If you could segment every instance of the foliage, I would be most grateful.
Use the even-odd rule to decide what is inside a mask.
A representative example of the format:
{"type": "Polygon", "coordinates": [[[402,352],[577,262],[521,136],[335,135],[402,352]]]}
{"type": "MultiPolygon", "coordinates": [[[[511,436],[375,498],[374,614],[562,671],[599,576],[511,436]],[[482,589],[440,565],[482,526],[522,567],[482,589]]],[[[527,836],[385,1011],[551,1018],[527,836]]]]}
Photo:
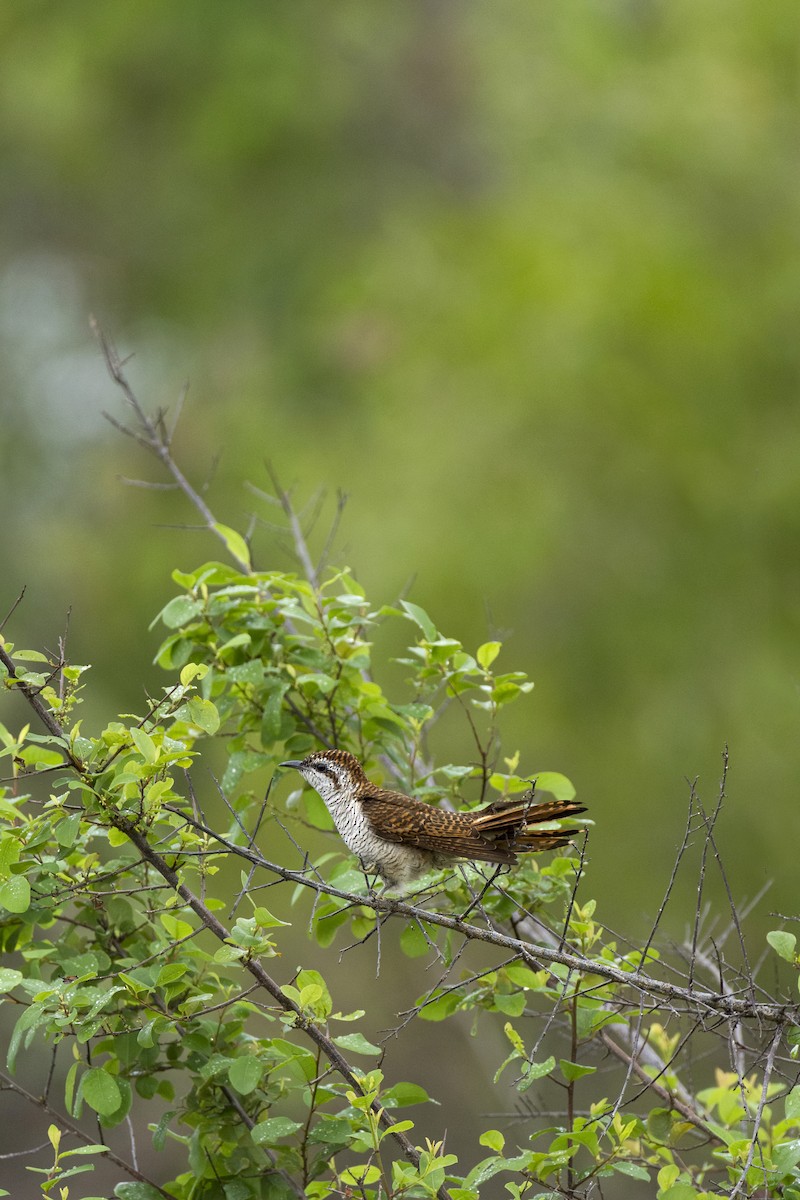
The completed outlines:
{"type": "MultiPolygon", "coordinates": [[[[536,761],[558,763],[607,815],[603,827],[617,840],[638,820],[643,851],[618,873],[608,852],[592,864],[608,921],[620,925],[653,879],[649,865],[671,833],[684,775],[712,778],[724,739],[736,746],[737,813],[726,830],[741,892],[754,894],[769,861],[775,909],[790,911],[795,866],[792,839],[782,837],[800,765],[796,728],[797,548],[800,536],[797,307],[796,6],[793,2],[540,4],[513,0],[503,6],[423,0],[329,4],[46,3],[6,0],[0,9],[3,270],[0,276],[0,418],[4,447],[0,502],[4,613],[24,581],[29,595],[14,627],[18,642],[37,645],[72,603],[71,648],[104,679],[93,692],[93,719],[136,706],[151,654],[132,614],[157,610],[171,566],[200,563],[202,550],[156,535],[132,568],[131,545],[176,518],[168,492],[121,493],[116,477],[139,473],[127,448],[102,439],[103,381],[85,325],[88,310],[122,330],[139,376],[164,401],[189,373],[203,428],[183,441],[184,460],[197,478],[221,455],[214,482],[222,519],[243,527],[241,478],[262,481],[264,455],[279,456],[285,478],[350,492],[351,561],[371,595],[395,595],[416,572],[415,598],[469,646],[508,629],[515,663],[537,665],[536,761]],[[764,822],[753,795],[769,795],[775,820],[764,822]]],[[[526,708],[512,706],[504,727],[511,746],[529,745],[526,708]]]]}
{"type": "MultiPolygon", "coordinates": [[[[173,576],[179,590],[157,616],[167,633],[157,656],[170,682],[146,708],[90,732],[79,719],[84,670],[5,643],[2,655],[5,689],[27,698],[45,730],[0,728],[11,781],[2,791],[0,861],[4,998],[20,1011],[7,1050],[7,1085],[13,1088],[15,1061],[36,1042],[63,1046],[71,1060],[62,1096],[46,1095],[55,1162],[38,1170],[43,1195],[74,1196],[74,1177],[107,1149],[81,1130],[90,1112],[104,1131],[148,1114],[153,1144],[180,1146],[186,1166],[174,1179],[148,1179],[114,1151],[113,1158],[130,1178],[115,1189],[120,1200],[274,1200],[290,1196],[439,1197],[472,1200],[498,1174],[511,1195],[587,1195],[613,1175],[640,1180],[665,1200],[720,1194],[800,1196],[800,1092],[776,1067],[786,1033],[794,1056],[797,1006],[752,1000],[651,974],[657,951],[623,950],[595,919],[595,901],[577,898],[578,858],[528,859],[511,873],[484,883],[474,871],[441,872],[434,901],[375,895],[341,845],[294,869],[262,857],[253,841],[265,822],[291,820],[301,846],[306,825],[328,830],[331,821],[315,793],[293,794],[284,806],[261,786],[279,762],[323,744],[350,748],[372,772],[433,803],[472,787],[474,802],[528,787],[517,753],[500,761],[498,717],[531,687],[521,672],[495,670],[502,646],[494,640],[471,653],[411,602],[375,607],[346,569],[317,578],[245,568],[246,546],[222,532],[240,566],[212,562],[173,576]],[[418,1084],[384,1078],[365,1011],[342,1013],[325,978],[313,967],[277,982],[263,965],[279,955],[285,923],[260,902],[259,888],[274,880],[293,890],[293,904],[320,946],[349,937],[369,943],[392,912],[405,921],[400,946],[412,961],[425,956],[440,963],[438,982],[422,989],[413,1017],[442,1022],[460,1013],[502,1026],[509,1051],[494,1077],[510,1080],[523,1105],[548,1081],[563,1097],[561,1118],[548,1126],[534,1119],[511,1137],[492,1127],[480,1138],[489,1155],[466,1165],[424,1135],[424,1122],[397,1112],[429,1099],[418,1084]],[[703,1088],[693,1095],[680,1077],[686,1042],[710,1021],[767,1028],[769,1049],[759,1071],[702,1065],[703,1088]],[[392,699],[372,673],[371,643],[381,623],[400,623],[414,635],[404,662],[408,698],[392,699]],[[434,766],[429,743],[437,716],[454,704],[475,741],[475,762],[434,766]],[[219,786],[229,813],[226,829],[209,828],[195,793],[198,761],[208,748],[225,761],[219,786]],[[598,1050],[628,1064],[616,1101],[604,1095],[598,1050]],[[241,858],[241,887],[233,903],[223,860],[241,858]],[[492,949],[492,966],[470,964],[473,943],[492,949]],[[61,1150],[66,1132],[89,1144],[61,1150]]],[[[778,956],[795,960],[792,936],[777,930],[769,939],[778,956]]],[[[563,796],[572,792],[565,777],[549,773],[538,785],[563,796]]]]}
{"type": "MultiPolygon", "coordinates": [[[[375,607],[350,571],[315,566],[290,497],[273,481],[302,572],[253,570],[250,540],[217,519],[177,466],[163,416],[147,417],[112,346],[101,338],[108,368],[134,414],[129,434],[156,456],[233,560],[172,573],[178,590],[153,621],[167,631],[156,658],[170,681],[146,706],[91,731],[80,717],[86,668],[55,656],[0,643],[0,680],[5,698],[26,702],[38,725],[0,725],[0,754],[9,766],[0,801],[0,996],[18,1014],[8,1041],[3,1087],[48,1113],[52,1162],[27,1168],[40,1177],[41,1193],[68,1200],[73,1184],[101,1154],[128,1177],[114,1191],[119,1200],[279,1200],[294,1196],[475,1200],[497,1175],[511,1196],[600,1195],[606,1179],[622,1176],[656,1187],[659,1200],[685,1200],[715,1194],[800,1198],[800,1005],[757,985],[734,900],[729,929],[715,939],[702,935],[701,909],[707,862],[715,861],[728,887],[714,832],[725,794],[727,751],[717,805],[709,814],[692,788],[686,832],[648,942],[639,947],[604,928],[582,890],[587,856],[524,857],[514,869],[440,871],[412,896],[381,895],[337,839],[320,854],[303,848],[332,824],[316,792],[272,796],[276,766],[323,744],[352,750],[371,773],[430,803],[476,804],[531,788],[519,752],[503,753],[499,718],[533,686],[522,672],[497,670],[503,644],[494,638],[469,651],[412,601],[375,607]],[[380,972],[382,930],[394,916],[401,950],[426,982],[392,1033],[411,1040],[417,1022],[463,1021],[502,1031],[507,1050],[493,1077],[512,1088],[526,1121],[513,1137],[489,1127],[479,1141],[491,1154],[466,1164],[398,1110],[429,1101],[419,1083],[387,1078],[366,1007],[343,1013],[316,960],[279,979],[266,966],[281,953],[290,926],[304,922],[316,947],[375,947],[380,972]],[[687,848],[697,832],[702,843],[694,929],[681,953],[663,960],[654,940],[687,848]],[[156,1154],[168,1145],[182,1155],[178,1175],[141,1171],[135,1147],[123,1155],[112,1132],[133,1117],[147,1122],[156,1154]],[[413,635],[399,662],[407,678],[402,698],[386,685],[372,644],[384,625],[413,635]],[[435,764],[436,723],[450,709],[473,740],[472,761],[435,764]],[[15,1078],[17,1062],[35,1045],[52,1047],[52,1064],[40,1097],[29,1093],[15,1078]],[[202,780],[212,777],[228,818],[209,819],[202,780]],[[277,847],[283,831],[294,866],[264,857],[255,840],[277,847]],[[71,1062],[56,1095],[54,1057],[63,1043],[71,1062]],[[724,941],[735,932],[742,963],[724,956],[724,941]],[[220,778],[199,768],[221,762],[220,778]]],[[[800,966],[794,933],[778,928],[767,935],[773,965],[800,966]]],[[[574,790],[563,774],[536,773],[536,789],[570,799],[574,790]]],[[[469,1099],[477,1105],[486,1085],[475,1081],[469,1099]]]]}

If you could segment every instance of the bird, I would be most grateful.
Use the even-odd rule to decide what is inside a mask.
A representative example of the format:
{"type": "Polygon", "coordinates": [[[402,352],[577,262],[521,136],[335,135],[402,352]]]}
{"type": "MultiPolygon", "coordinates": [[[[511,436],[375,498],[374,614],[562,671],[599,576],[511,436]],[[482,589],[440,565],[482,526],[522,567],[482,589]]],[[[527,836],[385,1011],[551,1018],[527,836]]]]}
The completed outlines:
{"type": "Polygon", "coordinates": [[[382,877],[385,889],[404,891],[429,870],[444,867],[460,860],[515,866],[518,853],[550,850],[565,846],[578,829],[537,829],[531,827],[584,813],[586,807],[566,799],[533,804],[533,789],[517,800],[495,800],[482,809],[466,812],[443,810],[394,790],[385,789],[371,782],[357,758],[343,749],[314,751],[303,759],[281,762],[281,768],[295,768],[324,801],[345,844],[359,859],[364,871],[382,877]]]}

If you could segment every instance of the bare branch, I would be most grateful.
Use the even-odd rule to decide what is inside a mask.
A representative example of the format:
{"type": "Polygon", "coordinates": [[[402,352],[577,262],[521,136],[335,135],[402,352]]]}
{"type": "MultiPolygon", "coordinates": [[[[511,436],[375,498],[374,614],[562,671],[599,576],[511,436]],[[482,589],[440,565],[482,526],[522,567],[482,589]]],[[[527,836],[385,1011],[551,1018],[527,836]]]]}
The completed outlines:
{"type": "MultiPolygon", "coordinates": [[[[112,343],[106,336],[95,319],[91,318],[91,327],[99,343],[111,378],[118,387],[132,410],[136,421],[136,428],[131,429],[108,414],[103,414],[118,431],[132,438],[155,455],[202,518],[204,527],[222,542],[239,570],[244,574],[252,574],[252,569],[249,563],[232,552],[218,521],[200,494],[189,482],[177,464],[171,453],[171,442],[174,430],[167,432],[163,413],[159,413],[154,420],[147,414],[134,392],[124,372],[124,364],[112,343]]],[[[181,404],[186,391],[184,387],[181,397],[181,404]]]]}

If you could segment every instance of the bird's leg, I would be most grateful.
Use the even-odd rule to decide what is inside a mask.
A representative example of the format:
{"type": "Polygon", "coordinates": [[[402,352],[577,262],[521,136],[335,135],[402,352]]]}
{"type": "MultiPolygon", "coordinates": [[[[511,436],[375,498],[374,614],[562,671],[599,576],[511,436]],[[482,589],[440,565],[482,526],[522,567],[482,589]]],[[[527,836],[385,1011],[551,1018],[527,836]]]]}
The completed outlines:
{"type": "MultiPolygon", "coordinates": [[[[380,876],[375,864],[366,862],[359,858],[359,863],[364,879],[369,899],[374,899],[379,894],[375,886],[380,876]]],[[[380,891],[384,891],[387,885],[384,883],[380,891]]]]}

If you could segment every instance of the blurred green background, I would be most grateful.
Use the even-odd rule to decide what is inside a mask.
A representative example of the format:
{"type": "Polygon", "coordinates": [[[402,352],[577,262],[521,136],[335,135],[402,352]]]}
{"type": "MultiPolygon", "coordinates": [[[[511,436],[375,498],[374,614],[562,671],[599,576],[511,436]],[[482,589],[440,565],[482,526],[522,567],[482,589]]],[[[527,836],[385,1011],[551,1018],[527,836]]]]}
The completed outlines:
{"type": "MultiPolygon", "coordinates": [[[[596,821],[587,893],[600,897],[599,915],[635,934],[648,929],[683,832],[689,777],[713,803],[726,740],[733,760],[719,843],[739,900],[776,881],[762,908],[793,909],[798,764],[798,581],[800,573],[798,34],[795,2],[606,0],[277,3],[144,0],[124,5],[7,0],[0,11],[1,388],[0,610],[7,611],[24,583],[28,594],[5,633],[18,643],[54,647],[71,606],[70,657],[95,664],[88,720],[142,705],[142,685],[161,687],[148,621],[173,591],[168,572],[218,555],[206,535],[163,528],[195,519],[178,495],[127,489],[118,476],[160,479],[156,464],[102,421],[102,409],[124,416],[87,327],[90,311],[133,359],[129,374],[149,407],[173,404],[187,375],[192,387],[174,448],[197,484],[214,474],[208,496],[219,519],[243,529],[256,502],[242,481],[267,488],[266,458],[299,498],[342,487],[350,496],[335,557],[352,566],[376,603],[391,601],[406,585],[446,633],[474,646],[492,636],[508,637],[499,667],[528,671],[537,689],[505,726],[507,752],[520,749],[522,770],[557,769],[571,776],[596,821]]],[[[286,550],[265,530],[255,534],[258,566],[288,566],[286,550]]],[[[474,751],[468,729],[452,725],[441,753],[468,760],[474,751]]],[[[691,872],[672,916],[676,935],[695,901],[691,872]]],[[[24,719],[4,702],[3,721],[24,719]]]]}

